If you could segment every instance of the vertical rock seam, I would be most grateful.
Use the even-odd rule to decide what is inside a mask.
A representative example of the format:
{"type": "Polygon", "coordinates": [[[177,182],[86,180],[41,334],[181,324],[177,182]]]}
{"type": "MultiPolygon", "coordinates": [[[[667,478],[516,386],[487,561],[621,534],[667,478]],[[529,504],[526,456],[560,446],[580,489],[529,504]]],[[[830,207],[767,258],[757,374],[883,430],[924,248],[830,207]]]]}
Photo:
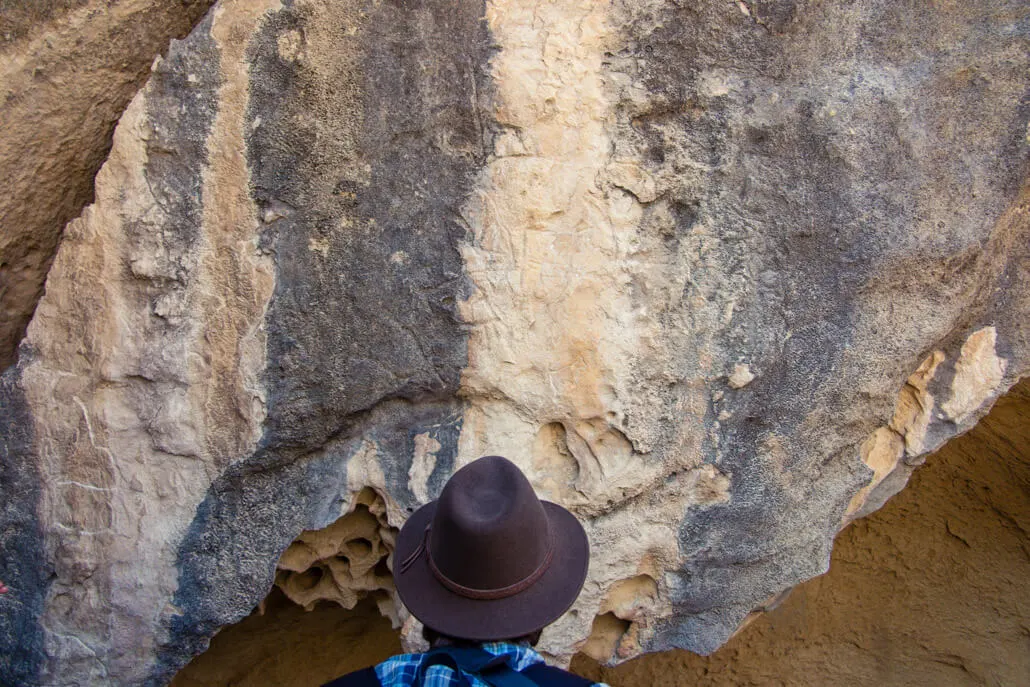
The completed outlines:
{"type": "MultiPolygon", "coordinates": [[[[544,634],[542,649],[566,657],[570,637],[587,637],[596,611],[608,605],[606,591],[638,576],[661,578],[663,569],[680,567],[674,524],[687,507],[724,501],[729,484],[725,474],[702,464],[704,436],[698,431],[709,411],[703,383],[674,384],[692,354],[664,336],[662,311],[676,302],[676,256],[651,242],[643,224],[658,193],[637,152],[619,142],[618,120],[624,104],[610,63],[626,39],[619,32],[620,18],[608,6],[577,0],[540,5],[519,0],[497,0],[488,4],[487,16],[499,49],[491,64],[496,91],[494,115],[498,129],[491,157],[464,212],[472,232],[462,251],[474,289],[461,311],[470,326],[469,365],[462,377],[461,397],[467,402],[458,464],[499,451],[522,466],[541,493],[583,516],[595,550],[607,551],[574,608],[544,634]],[[641,375],[642,359],[649,360],[654,372],[641,375]],[[661,388],[647,387],[647,378],[662,378],[661,388]]],[[[657,594],[644,594],[619,610],[627,619],[644,621],[662,606],[657,594]]]]}
{"type": "Polygon", "coordinates": [[[110,149],[115,124],[139,88],[145,83],[154,58],[167,50],[169,39],[185,36],[215,0],[183,0],[171,3],[160,0],[120,0],[116,4],[99,0],[51,0],[47,2],[5,2],[0,10],[0,121],[5,122],[0,144],[0,173],[5,179],[6,193],[0,199],[0,371],[14,362],[16,350],[40,297],[66,223],[78,216],[94,194],[94,179],[110,149]]]}
{"type": "Polygon", "coordinates": [[[187,43],[175,43],[147,86],[130,104],[116,132],[114,151],[96,180],[97,202],[68,227],[51,272],[52,283],[27,331],[31,356],[17,367],[37,432],[65,451],[36,450],[46,486],[42,519],[55,576],[42,614],[48,658],[41,681],[57,686],[83,680],[102,682],[114,674],[130,682],[146,672],[143,660],[160,639],[148,627],[164,610],[174,585],[174,546],[181,520],[192,512],[217,460],[206,449],[204,410],[190,406],[191,391],[211,381],[192,366],[205,342],[190,316],[198,310],[197,244],[202,228],[201,178],[207,157],[206,142],[215,114],[212,103],[218,84],[219,54],[209,37],[210,17],[187,43]],[[180,106],[168,107],[186,87],[194,95],[180,106]]]}
{"type": "Polygon", "coordinates": [[[260,13],[225,13],[220,5],[185,42],[172,44],[167,59],[156,62],[150,83],[133,101],[118,126],[112,155],[97,177],[96,203],[69,225],[51,272],[52,282],[28,330],[25,358],[15,371],[45,446],[63,445],[68,452],[29,447],[44,475],[45,493],[41,517],[54,577],[41,615],[47,657],[40,680],[51,686],[84,680],[142,682],[149,670],[148,659],[164,638],[148,626],[177,614],[168,603],[176,587],[175,548],[209,484],[223,466],[254,451],[265,406],[256,374],[264,362],[264,343],[258,330],[272,286],[268,259],[256,254],[256,215],[249,198],[249,181],[242,160],[242,129],[247,97],[242,48],[222,54],[260,13]]]}
{"type": "Polygon", "coordinates": [[[348,418],[390,398],[437,399],[452,396],[466,362],[466,338],[456,315],[457,302],[468,294],[458,245],[466,231],[457,212],[482,161],[485,135],[478,116],[487,51],[480,3],[426,4],[298,1],[272,18],[254,43],[248,155],[253,169],[255,194],[266,221],[262,244],[277,254],[277,289],[266,319],[269,337],[267,445],[311,450],[342,430],[348,418]]]}

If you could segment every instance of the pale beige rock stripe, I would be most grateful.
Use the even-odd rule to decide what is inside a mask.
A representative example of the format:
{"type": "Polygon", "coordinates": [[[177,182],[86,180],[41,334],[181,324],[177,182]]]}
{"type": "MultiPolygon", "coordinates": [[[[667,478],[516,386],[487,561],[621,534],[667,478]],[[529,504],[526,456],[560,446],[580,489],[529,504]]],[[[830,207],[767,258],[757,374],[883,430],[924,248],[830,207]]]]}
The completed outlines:
{"type": "MultiPolygon", "coordinates": [[[[461,393],[468,400],[459,447],[459,466],[485,454],[501,452],[521,465],[542,494],[576,511],[585,519],[596,554],[585,590],[574,608],[544,635],[543,649],[564,659],[589,636],[594,616],[611,612],[625,621],[660,617],[658,586],[663,570],[678,567],[677,528],[689,504],[727,499],[729,480],[709,465],[698,470],[699,454],[693,451],[659,460],[636,449],[649,443],[626,430],[626,417],[648,402],[633,391],[633,366],[662,335],[644,306],[633,301],[631,283],[646,280],[645,272],[655,270],[640,249],[641,201],[654,200],[654,181],[634,160],[616,158],[611,137],[617,91],[604,75],[604,55],[619,39],[607,4],[583,0],[538,3],[521,0],[495,0],[487,5],[488,25],[500,49],[491,62],[496,98],[494,117],[503,130],[465,213],[473,238],[461,249],[474,290],[461,312],[470,325],[469,364],[463,376],[461,393]],[[686,467],[683,477],[657,488],[668,475],[686,467]],[[652,497],[630,502],[645,492],[652,497]]],[[[635,626],[627,638],[626,652],[639,651],[642,627],[635,626]]],[[[680,419],[689,427],[702,428],[703,413],[680,419]]]]}
{"type": "Polygon", "coordinates": [[[49,279],[50,287],[27,334],[40,355],[24,369],[23,381],[44,458],[45,516],[51,545],[71,550],[82,571],[58,571],[43,617],[51,663],[46,679],[53,684],[103,683],[109,674],[128,684],[145,680],[150,658],[163,638],[153,632],[176,610],[168,603],[177,587],[176,549],[210,483],[230,461],[253,453],[264,416],[264,398],[258,380],[265,356],[261,323],[274,286],[272,264],[257,251],[258,219],[250,199],[244,137],[249,75],[244,59],[247,39],[262,16],[278,1],[223,2],[215,11],[211,33],[221,51],[220,107],[210,134],[209,167],[204,174],[204,217],[198,249],[184,257],[185,288],[165,292],[154,303],[140,281],[159,274],[168,258],[159,233],[142,245],[132,245],[124,230],[132,222],[161,227],[161,208],[146,177],[149,130],[146,89],[136,96],[119,123],[111,156],[96,179],[96,203],[69,225],[49,279]],[[154,317],[192,321],[176,341],[158,336],[149,322],[154,317]],[[157,359],[161,374],[142,374],[157,359]]]}
{"type": "Polygon", "coordinates": [[[978,329],[968,336],[961,348],[950,386],[950,396],[939,408],[928,388],[946,357],[943,351],[934,351],[908,379],[899,394],[891,422],[879,428],[860,446],[861,460],[874,471],[871,481],[853,496],[844,518],[845,525],[876,510],[907,483],[908,474],[885,492],[872,497],[880,485],[899,468],[903,459],[913,466],[921,464],[927,455],[941,447],[944,442],[940,437],[928,447],[926,440],[928,428],[935,419],[953,423],[954,427],[946,437],[969,430],[974,424],[974,416],[1003,391],[1001,387],[1008,361],[996,353],[997,331],[993,325],[978,329]]]}
{"type": "Polygon", "coordinates": [[[197,337],[207,337],[209,359],[202,366],[192,357],[194,379],[207,376],[210,382],[190,387],[197,392],[193,403],[208,422],[205,428],[206,450],[221,465],[251,454],[261,434],[266,408],[260,377],[265,365],[266,339],[263,328],[266,310],[273,294],[275,268],[269,255],[258,252],[259,224],[257,209],[251,198],[245,139],[250,78],[246,56],[247,43],[264,15],[282,7],[280,0],[238,0],[219,4],[215,9],[211,35],[221,50],[223,80],[218,99],[220,107],[209,140],[209,165],[204,176],[204,225],[200,284],[211,285],[203,297],[197,337]]]}

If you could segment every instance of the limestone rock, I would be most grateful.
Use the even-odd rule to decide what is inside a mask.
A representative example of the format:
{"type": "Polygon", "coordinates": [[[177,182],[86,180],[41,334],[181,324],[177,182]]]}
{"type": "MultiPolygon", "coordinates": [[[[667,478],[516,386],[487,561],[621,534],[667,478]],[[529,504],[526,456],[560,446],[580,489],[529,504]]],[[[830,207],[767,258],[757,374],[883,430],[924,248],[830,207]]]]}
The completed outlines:
{"type": "Polygon", "coordinates": [[[400,612],[392,577],[392,554],[397,530],[388,524],[382,499],[369,488],[356,495],[356,509],[323,529],[303,532],[285,551],[278,562],[275,583],[288,599],[311,612],[319,602],[328,601],[352,610],[362,598],[375,598],[383,615],[391,619],[396,627],[400,625],[400,612]]]}
{"type": "Polygon", "coordinates": [[[618,687],[730,687],[779,684],[794,687],[824,687],[828,685],[1021,685],[1030,673],[1025,628],[1030,622],[1030,559],[1025,552],[1030,526],[1030,378],[1026,378],[1001,397],[975,428],[927,457],[926,466],[915,473],[909,486],[881,510],[847,528],[836,539],[829,572],[794,589],[783,603],[740,632],[714,654],[704,657],[684,651],[659,652],[612,668],[601,668],[579,655],[571,663],[582,675],[618,687]]]}
{"type": "Polygon", "coordinates": [[[79,214],[93,198],[93,179],[110,150],[113,128],[124,108],[145,81],[154,58],[166,49],[170,39],[185,36],[214,0],[17,0],[0,4],[0,171],[6,186],[0,198],[0,371],[9,366],[41,293],[65,224],[79,214]]]}
{"type": "MultiPolygon", "coordinates": [[[[96,180],[96,202],[68,226],[19,358],[0,385],[0,457],[5,500],[0,573],[14,593],[0,599],[1,676],[27,684],[161,684],[206,647],[215,631],[246,616],[301,558],[287,547],[365,508],[375,516],[377,561],[409,512],[436,496],[451,471],[483,454],[502,453],[523,467],[541,494],[575,511],[585,524],[595,553],[588,582],[577,604],[542,638],[545,651],[565,659],[582,646],[608,662],[674,646],[709,653],[792,586],[825,571],[836,531],[898,491],[921,456],[970,426],[1030,367],[1030,193],[1026,183],[1030,7],[1002,0],[915,7],[889,1],[692,3],[493,0],[484,3],[224,0],[160,63],[119,123],[110,157],[96,180]]],[[[326,598],[390,594],[385,575],[337,584],[333,551],[311,549],[335,580],[326,598]]]]}

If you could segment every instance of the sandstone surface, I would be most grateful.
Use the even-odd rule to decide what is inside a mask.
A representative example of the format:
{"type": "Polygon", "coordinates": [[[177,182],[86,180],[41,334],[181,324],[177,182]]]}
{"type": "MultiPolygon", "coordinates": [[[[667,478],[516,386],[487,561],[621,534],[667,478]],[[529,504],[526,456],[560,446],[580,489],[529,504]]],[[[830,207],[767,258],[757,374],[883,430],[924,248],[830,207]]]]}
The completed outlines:
{"type": "Polygon", "coordinates": [[[372,601],[361,602],[350,611],[334,604],[324,604],[308,611],[273,593],[263,611],[256,612],[215,636],[208,650],[196,658],[175,676],[169,687],[268,687],[309,687],[323,684],[349,672],[373,665],[401,651],[400,641],[389,620],[381,615],[372,601]]]}
{"type": "Polygon", "coordinates": [[[572,0],[460,2],[223,0],[161,61],[119,121],[110,156],[97,177],[95,203],[68,225],[17,362],[0,380],[0,576],[13,590],[0,601],[0,679],[19,684],[164,684],[223,628],[251,614],[274,585],[311,608],[286,578],[306,574],[293,541],[312,548],[306,564],[336,573],[324,598],[344,605],[375,602],[413,637],[415,629],[389,597],[390,534],[460,466],[485,453],[505,454],[524,468],[540,492],[581,516],[595,552],[588,584],[574,608],[544,634],[543,649],[563,659],[584,647],[611,663],[674,646],[708,654],[791,587],[826,570],[835,533],[897,492],[925,454],[969,427],[1030,367],[1029,7],[1023,2],[705,2],[572,0]],[[373,554],[346,550],[353,515],[366,511],[373,554]]]}
{"type": "MultiPolygon", "coordinates": [[[[1030,556],[1026,554],[1030,527],[1030,380],[1024,380],[1000,399],[976,428],[930,455],[909,486],[881,510],[845,529],[836,539],[829,573],[798,586],[777,608],[759,618],[708,658],[680,650],[647,655],[613,668],[602,667],[581,652],[572,661],[573,671],[616,687],[635,687],[811,685],[983,686],[1023,684],[1030,675],[1025,629],[1030,620],[1030,556]]],[[[172,687],[234,684],[240,687],[265,687],[270,674],[281,687],[309,687],[343,673],[355,660],[373,663],[400,649],[397,635],[383,618],[373,631],[367,618],[379,614],[371,602],[347,612],[338,604],[321,604],[310,614],[282,602],[281,592],[274,588],[265,604],[241,622],[219,631],[208,650],[177,675],[172,687]],[[357,626],[368,633],[357,637],[346,630],[357,626]]]]}
{"type": "Polygon", "coordinates": [[[617,687],[735,686],[739,687],[853,685],[979,687],[989,685],[1022,685],[1030,678],[1026,629],[1030,621],[1030,382],[1026,379],[1001,398],[979,425],[927,458],[907,489],[870,517],[855,523],[837,537],[828,574],[799,586],[781,605],[746,628],[711,656],[701,657],[685,651],[665,652],[636,659],[614,668],[604,668],[580,655],[571,664],[582,674],[617,687]]]}
{"type": "Polygon", "coordinates": [[[0,197],[0,371],[9,366],[38,300],[66,223],[77,216],[93,198],[93,180],[110,149],[115,122],[148,76],[152,60],[167,48],[170,38],[183,38],[214,0],[4,0],[0,5],[0,170],[6,189],[0,197]]]}

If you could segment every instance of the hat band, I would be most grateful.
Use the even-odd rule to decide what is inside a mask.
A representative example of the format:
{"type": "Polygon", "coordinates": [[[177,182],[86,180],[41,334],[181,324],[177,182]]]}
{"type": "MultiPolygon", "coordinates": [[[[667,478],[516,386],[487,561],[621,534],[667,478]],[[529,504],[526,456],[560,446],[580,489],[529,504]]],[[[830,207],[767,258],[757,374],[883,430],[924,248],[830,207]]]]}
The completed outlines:
{"type": "Polygon", "coordinates": [[[405,572],[424,551],[426,555],[428,565],[435,578],[447,589],[463,597],[479,600],[494,600],[510,597],[523,591],[531,586],[540,579],[547,570],[552,562],[555,548],[553,539],[548,531],[548,549],[540,565],[530,574],[514,584],[499,588],[489,589],[473,588],[462,585],[452,580],[439,570],[433,558],[429,544],[429,539],[431,528],[431,524],[426,527],[423,539],[417,549],[401,564],[401,572],[405,572]]]}

